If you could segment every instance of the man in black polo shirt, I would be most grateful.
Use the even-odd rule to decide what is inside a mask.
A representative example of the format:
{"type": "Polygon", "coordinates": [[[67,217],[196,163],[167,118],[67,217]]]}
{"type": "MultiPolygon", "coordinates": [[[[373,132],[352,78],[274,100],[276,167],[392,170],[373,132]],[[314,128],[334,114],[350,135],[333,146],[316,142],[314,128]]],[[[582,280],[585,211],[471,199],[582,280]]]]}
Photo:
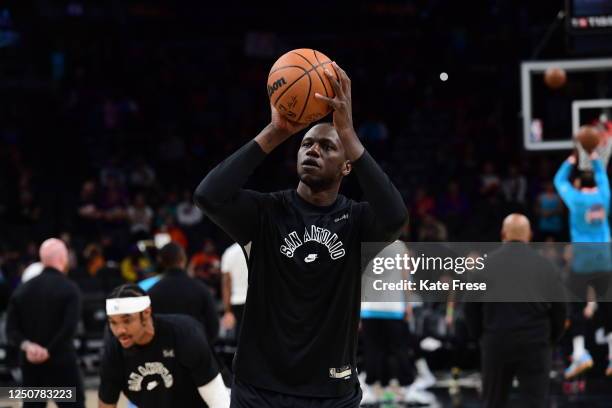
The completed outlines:
{"type": "MultiPolygon", "coordinates": [[[[548,406],[547,400],[552,353],[552,346],[561,338],[567,313],[566,303],[558,300],[564,300],[564,290],[560,283],[559,274],[553,264],[527,245],[532,235],[529,220],[523,214],[511,214],[503,221],[502,234],[503,245],[487,257],[485,270],[473,272],[474,282],[487,282],[487,291],[483,296],[486,302],[466,302],[465,309],[468,325],[473,336],[481,341],[483,389],[484,408],[506,407],[514,376],[518,379],[522,407],[541,408],[548,406]]],[[[473,299],[468,296],[467,300],[478,300],[477,295],[473,299]]]]}
{"type": "Polygon", "coordinates": [[[148,291],[154,309],[157,314],[186,314],[201,322],[205,330],[209,344],[213,344],[218,337],[219,327],[219,318],[213,297],[208,287],[202,282],[188,276],[185,270],[187,258],[183,248],[178,244],[171,242],[162,247],[158,255],[159,265],[163,272],[162,278],[148,291]]]}
{"type": "MultiPolygon", "coordinates": [[[[9,344],[21,349],[20,361],[23,377],[23,387],[76,387],[76,403],[55,401],[59,406],[84,407],[84,393],[81,375],[79,371],[73,342],[81,312],[81,298],[78,286],[64,276],[68,270],[68,250],[60,239],[52,238],[47,240],[41,245],[39,253],[44,269],[39,275],[18,287],[12,296],[8,308],[6,332],[9,344]]],[[[46,403],[25,402],[24,407],[44,407],[46,403]]]]}
{"type": "Polygon", "coordinates": [[[106,308],[111,334],[107,330],[100,371],[99,408],[115,408],[121,391],[140,408],[202,407],[217,408],[227,408],[229,404],[229,397],[213,358],[201,326],[191,317],[182,315],[152,315],[150,299],[138,285],[126,284],[115,289],[106,301],[106,308]]]}
{"type": "Polygon", "coordinates": [[[353,128],[350,81],[345,72],[334,63],[340,81],[326,71],[337,95],[332,99],[316,93],[316,97],[334,108],[333,123],[313,126],[303,138],[298,153],[297,169],[300,180],[297,189],[266,194],[243,189],[248,177],[273,149],[306,126],[287,121],[272,107],[272,121],[256,137],[212,170],[196,189],[195,200],[205,213],[244,248],[248,256],[249,284],[238,350],[235,359],[235,381],[232,391],[232,407],[286,406],[357,407],[361,398],[355,364],[360,305],[361,273],[361,243],[368,241],[393,241],[398,235],[408,215],[400,194],[360,142],[353,128]],[[338,194],[342,179],[351,172],[355,171],[367,202],[356,202],[338,194]]]}

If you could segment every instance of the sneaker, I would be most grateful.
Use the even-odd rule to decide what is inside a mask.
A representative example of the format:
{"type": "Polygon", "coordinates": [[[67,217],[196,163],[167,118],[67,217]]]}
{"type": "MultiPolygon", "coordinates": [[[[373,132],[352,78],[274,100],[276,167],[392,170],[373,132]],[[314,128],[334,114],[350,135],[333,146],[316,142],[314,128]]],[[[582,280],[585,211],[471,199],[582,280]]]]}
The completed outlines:
{"type": "Polygon", "coordinates": [[[403,390],[402,396],[402,400],[404,403],[411,404],[429,405],[435,402],[435,397],[432,393],[422,390],[420,390],[412,386],[409,386],[403,390]]]}
{"type": "Polygon", "coordinates": [[[606,372],[606,376],[612,377],[612,359],[610,359],[605,374],[606,372]]]}
{"type": "Polygon", "coordinates": [[[412,385],[415,388],[420,390],[424,390],[436,384],[436,380],[434,376],[432,375],[421,375],[423,376],[418,376],[415,380],[412,385]]]}
{"type": "Polygon", "coordinates": [[[375,393],[373,387],[368,385],[363,382],[362,384],[361,382],[362,397],[360,406],[364,406],[374,404],[378,401],[375,393]]]}
{"type": "Polygon", "coordinates": [[[571,364],[565,371],[564,375],[566,379],[572,379],[578,375],[583,373],[589,369],[593,366],[593,361],[591,356],[589,352],[585,351],[579,358],[573,360],[571,364]]]}

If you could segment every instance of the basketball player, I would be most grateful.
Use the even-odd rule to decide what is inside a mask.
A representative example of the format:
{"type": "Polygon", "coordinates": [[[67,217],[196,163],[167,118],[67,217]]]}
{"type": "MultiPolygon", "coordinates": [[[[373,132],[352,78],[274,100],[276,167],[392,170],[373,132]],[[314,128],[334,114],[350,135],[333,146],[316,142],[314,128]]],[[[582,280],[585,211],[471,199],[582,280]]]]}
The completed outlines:
{"type": "MultiPolygon", "coordinates": [[[[52,237],[41,244],[39,254],[43,269],[39,274],[17,288],[10,300],[8,308],[6,330],[8,342],[21,350],[20,361],[23,377],[23,387],[76,387],[76,402],[66,402],[56,401],[57,406],[85,407],[85,400],[82,378],[78,366],[77,357],[73,342],[81,312],[81,299],[80,292],[76,284],[67,278],[69,257],[67,248],[63,241],[52,237]]],[[[45,407],[47,402],[25,402],[23,407],[45,407]]]]}
{"type": "MultiPolygon", "coordinates": [[[[610,189],[606,170],[595,151],[590,157],[593,175],[586,178],[584,171],[576,178],[574,187],[569,181],[571,171],[577,160],[572,154],[561,166],[554,177],[554,184],[570,212],[570,234],[573,245],[571,289],[583,299],[589,285],[593,287],[599,296],[604,295],[610,286],[611,267],[610,240],[610,229],[608,221],[610,206],[610,189]]],[[[598,304],[591,300],[583,310],[576,310],[572,312],[573,349],[571,365],[565,370],[565,378],[571,379],[592,367],[593,363],[590,353],[584,346],[584,337],[586,329],[585,318],[591,318],[598,304]]],[[[607,374],[612,376],[612,329],[608,317],[606,330],[610,357],[607,374]]],[[[598,305],[604,314],[609,313],[610,302],[603,302],[598,305]]],[[[576,309],[576,302],[572,307],[576,309]]]]}
{"type": "MultiPolygon", "coordinates": [[[[436,400],[433,396],[418,387],[412,372],[413,365],[410,348],[411,336],[408,322],[412,317],[412,304],[408,302],[407,292],[396,291],[384,293],[384,299],[375,298],[368,302],[367,296],[361,304],[361,325],[363,337],[363,358],[366,377],[361,385],[363,396],[361,404],[366,405],[377,403],[373,385],[377,383],[386,388],[389,384],[391,373],[389,361],[393,361],[400,387],[399,394],[399,400],[406,403],[431,404],[436,400]]],[[[375,257],[394,258],[397,254],[410,256],[410,252],[403,241],[397,240],[382,251],[375,257]]],[[[409,270],[398,268],[385,270],[384,280],[390,282],[394,282],[409,278],[409,270]]],[[[367,282],[369,277],[365,277],[363,282],[367,282]]]]}
{"type": "Polygon", "coordinates": [[[361,267],[360,251],[362,241],[391,241],[397,238],[408,214],[400,194],[360,142],[353,127],[351,101],[351,83],[346,73],[334,63],[339,80],[326,71],[336,95],[333,99],[316,94],[317,98],[333,108],[333,124],[323,123],[312,127],[302,139],[297,156],[297,172],[300,180],[296,189],[266,194],[244,189],[248,177],[273,149],[305,127],[287,120],[273,107],[271,122],[256,137],[212,170],[196,188],[195,199],[200,208],[244,248],[248,256],[249,282],[242,327],[235,362],[235,380],[232,390],[232,407],[290,406],[295,407],[357,407],[361,398],[355,364],[360,305],[361,267]],[[356,173],[367,202],[356,202],[338,194],[342,179],[352,172],[356,173]]]}
{"type": "Polygon", "coordinates": [[[192,317],[181,315],[159,315],[153,316],[150,299],[141,288],[134,284],[126,284],[116,288],[106,300],[106,310],[112,337],[107,330],[100,371],[99,408],[116,407],[121,390],[130,401],[140,408],[159,407],[167,408],[176,407],[196,407],[227,408],[230,402],[228,393],[221,378],[200,324],[192,317]]]}

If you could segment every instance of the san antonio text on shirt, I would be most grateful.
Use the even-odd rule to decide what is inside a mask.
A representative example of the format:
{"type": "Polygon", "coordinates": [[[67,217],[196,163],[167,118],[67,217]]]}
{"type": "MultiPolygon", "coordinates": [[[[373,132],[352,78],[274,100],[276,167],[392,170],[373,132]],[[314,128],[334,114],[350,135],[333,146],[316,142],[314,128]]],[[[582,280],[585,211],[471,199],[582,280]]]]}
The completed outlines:
{"type": "Polygon", "coordinates": [[[303,239],[300,238],[296,231],[292,231],[284,240],[286,244],[280,247],[280,252],[290,258],[294,256],[295,251],[306,242],[313,241],[317,242],[327,247],[331,259],[334,260],[341,258],[345,255],[345,250],[343,247],[343,242],[339,239],[338,235],[324,228],[311,225],[310,231],[306,228],[303,235],[303,239]]]}

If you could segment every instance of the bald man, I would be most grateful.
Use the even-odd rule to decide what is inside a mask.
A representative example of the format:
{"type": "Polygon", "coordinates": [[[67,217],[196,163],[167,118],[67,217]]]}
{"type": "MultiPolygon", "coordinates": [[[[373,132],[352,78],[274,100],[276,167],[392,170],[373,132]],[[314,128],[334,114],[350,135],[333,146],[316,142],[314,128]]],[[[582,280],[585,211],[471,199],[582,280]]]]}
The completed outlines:
{"type": "MultiPolygon", "coordinates": [[[[52,238],[43,242],[39,251],[40,260],[44,268],[40,274],[24,283],[16,289],[9,302],[6,331],[9,344],[20,349],[20,365],[22,370],[24,387],[76,387],[76,402],[66,402],[56,401],[58,406],[84,407],[84,397],[82,380],[73,343],[81,311],[81,297],[77,286],[66,278],[68,262],[68,251],[65,244],[60,239],[52,238]]],[[[45,402],[26,402],[23,407],[46,407],[45,402]]]]}
{"type": "Polygon", "coordinates": [[[481,341],[483,391],[484,407],[505,407],[514,377],[518,379],[522,407],[546,407],[553,345],[561,337],[567,312],[566,303],[549,301],[563,298],[555,266],[528,246],[532,236],[530,222],[523,214],[509,214],[504,220],[501,235],[504,246],[488,255],[485,269],[474,276],[476,281],[486,279],[504,290],[510,287],[519,288],[516,292],[509,291],[490,294],[487,303],[468,302],[465,309],[469,327],[473,335],[481,341]],[[558,287],[559,292],[551,292],[550,288],[558,287]],[[524,298],[527,302],[515,302],[524,298]]]}

